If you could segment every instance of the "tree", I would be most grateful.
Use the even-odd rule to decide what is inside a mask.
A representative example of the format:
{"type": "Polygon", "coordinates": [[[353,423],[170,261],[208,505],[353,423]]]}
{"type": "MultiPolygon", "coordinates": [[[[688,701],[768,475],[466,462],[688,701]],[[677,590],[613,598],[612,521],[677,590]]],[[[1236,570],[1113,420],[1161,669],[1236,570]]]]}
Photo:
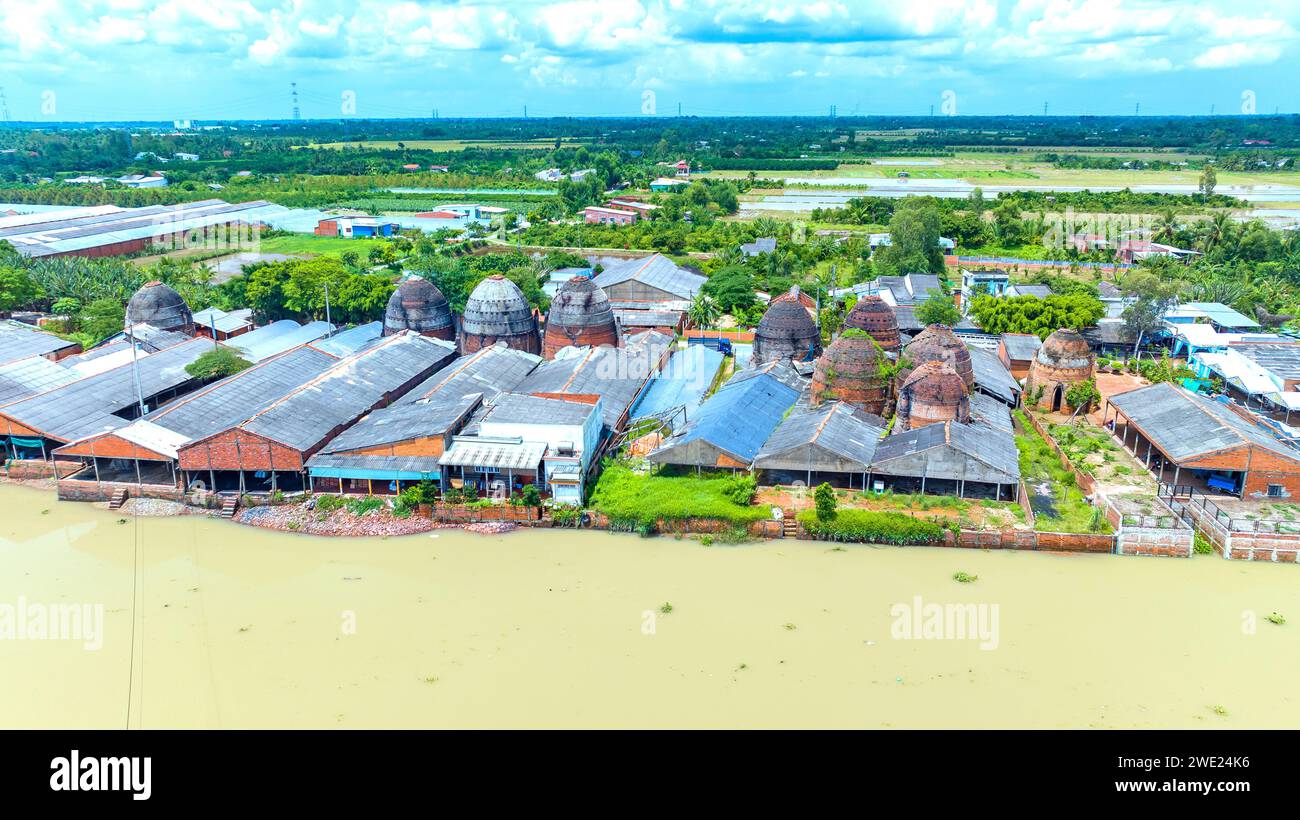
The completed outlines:
{"type": "Polygon", "coordinates": [[[816,515],[819,521],[829,521],[835,517],[837,503],[834,491],[829,483],[822,483],[815,489],[814,496],[816,515]]]}
{"type": "Polygon", "coordinates": [[[42,291],[27,271],[7,266],[0,266],[0,311],[10,311],[29,304],[42,297],[42,291]]]}
{"type": "Polygon", "coordinates": [[[695,327],[704,328],[713,324],[721,316],[721,311],[716,301],[705,293],[697,293],[691,302],[688,312],[688,316],[695,327]]]}
{"type": "Polygon", "coordinates": [[[938,324],[953,327],[961,321],[961,315],[951,298],[935,290],[931,290],[928,299],[915,309],[915,317],[924,325],[938,324]]]}
{"type": "Polygon", "coordinates": [[[1076,383],[1070,387],[1065,396],[1066,402],[1070,407],[1085,409],[1100,402],[1101,397],[1094,379],[1076,383]]]}
{"type": "Polygon", "coordinates": [[[720,268],[712,274],[702,288],[703,292],[714,299],[721,310],[726,313],[746,310],[754,304],[756,283],[753,274],[741,264],[720,268]]]}
{"type": "Polygon", "coordinates": [[[203,353],[185,367],[186,372],[191,376],[198,379],[209,380],[224,378],[251,367],[251,363],[239,356],[231,348],[219,347],[203,353]]]}
{"type": "Polygon", "coordinates": [[[1068,294],[1054,294],[1042,299],[1032,296],[1005,297],[981,296],[972,300],[970,311],[984,332],[992,334],[1011,333],[1037,334],[1043,339],[1059,328],[1081,329],[1094,326],[1105,314],[1105,307],[1096,296],[1086,292],[1077,292],[1068,294]]]}
{"type": "Polygon", "coordinates": [[[122,300],[115,298],[102,298],[94,301],[85,307],[81,315],[80,326],[83,332],[94,339],[95,344],[123,330],[125,322],[125,312],[122,300]]]}
{"type": "Polygon", "coordinates": [[[1164,316],[1178,300],[1179,283],[1144,270],[1141,274],[1127,276],[1124,283],[1127,292],[1137,296],[1135,302],[1126,308],[1122,314],[1128,336],[1134,339],[1134,355],[1139,350],[1144,337],[1163,328],[1164,316]]]}
{"type": "Polygon", "coordinates": [[[1213,166],[1207,163],[1204,168],[1200,177],[1198,188],[1202,196],[1208,198],[1213,196],[1217,182],[1217,175],[1213,166]]]}
{"type": "Polygon", "coordinates": [[[944,266],[942,250],[939,245],[941,221],[938,205],[931,197],[907,197],[897,206],[889,222],[890,244],[879,249],[876,254],[876,265],[880,272],[897,274],[916,272],[942,273],[944,266]]]}

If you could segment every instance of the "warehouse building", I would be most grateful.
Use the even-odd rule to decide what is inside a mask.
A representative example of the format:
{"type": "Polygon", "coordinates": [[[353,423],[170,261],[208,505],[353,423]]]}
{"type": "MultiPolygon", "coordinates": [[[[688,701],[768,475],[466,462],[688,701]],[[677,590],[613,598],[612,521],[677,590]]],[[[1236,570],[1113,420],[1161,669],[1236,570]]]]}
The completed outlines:
{"type": "MultiPolygon", "coordinates": [[[[192,441],[202,439],[239,424],[328,370],[339,359],[309,347],[299,347],[183,396],[122,427],[81,438],[54,451],[59,461],[80,461],[85,467],[61,475],[59,483],[60,497],[82,500],[106,500],[119,490],[152,496],[175,497],[184,489],[177,466],[180,448],[192,441]]],[[[209,485],[207,479],[197,478],[194,486],[205,490],[209,485]]]]}
{"type": "Polygon", "coordinates": [[[199,382],[185,371],[185,367],[213,346],[210,340],[192,339],[156,353],[137,353],[134,363],[129,357],[122,363],[49,390],[0,406],[0,435],[11,458],[48,460],[54,448],[78,439],[123,427],[141,415],[141,402],[147,412],[199,386],[199,382]]]}
{"type": "Polygon", "coordinates": [[[647,456],[654,463],[705,468],[748,469],[762,447],[800,397],[801,391],[795,386],[800,380],[787,363],[775,363],[767,367],[747,370],[736,375],[699,406],[692,417],[657,449],[647,456]]]}
{"type": "Polygon", "coordinates": [[[810,487],[826,482],[838,487],[867,488],[867,479],[877,446],[884,435],[887,423],[884,419],[842,402],[831,402],[815,408],[794,412],[785,418],[759,450],[753,461],[754,469],[760,471],[762,484],[801,484],[810,487]]]}
{"type": "Polygon", "coordinates": [[[483,393],[458,395],[436,393],[429,397],[405,404],[396,404],[373,411],[330,442],[307,461],[311,489],[315,492],[374,495],[397,494],[407,485],[427,480],[441,484],[442,474],[439,459],[451,445],[453,437],[462,430],[483,403],[483,393]]]}
{"type": "Polygon", "coordinates": [[[439,459],[444,489],[448,487],[460,489],[472,484],[481,494],[504,497],[531,483],[560,503],[581,504],[586,483],[602,438],[603,420],[599,397],[594,403],[519,394],[504,394],[497,399],[474,426],[473,434],[454,436],[451,444],[439,459]]]}
{"type": "Polygon", "coordinates": [[[1161,481],[1178,486],[1190,486],[1201,492],[1225,493],[1245,498],[1292,498],[1300,494],[1300,453],[1242,415],[1250,411],[1239,410],[1226,402],[1209,399],[1168,383],[1159,383],[1110,397],[1102,418],[1129,451],[1161,481]]]}
{"type": "Polygon", "coordinates": [[[562,349],[553,360],[543,362],[512,389],[516,392],[559,398],[569,398],[594,402],[597,397],[602,400],[604,426],[609,434],[620,432],[625,428],[631,408],[638,403],[673,352],[673,337],[657,332],[647,332],[627,337],[627,346],[620,348],[605,346],[562,349]]]}
{"type": "Polygon", "coordinates": [[[305,461],[361,417],[400,398],[454,357],[451,344],[408,332],[388,338],[334,364],[293,391],[236,424],[179,447],[179,467],[184,471],[187,487],[192,480],[207,479],[209,488],[219,491],[257,492],[294,491],[305,488],[305,461]]]}
{"type": "Polygon", "coordinates": [[[10,363],[35,356],[57,361],[81,352],[81,347],[78,343],[70,341],[20,322],[4,319],[0,324],[0,364],[10,363]]]}
{"type": "Polygon", "coordinates": [[[27,215],[18,221],[0,223],[0,240],[7,241],[21,254],[28,257],[87,256],[107,256],[139,252],[160,245],[170,248],[202,246],[233,247],[251,238],[251,227],[264,223],[268,211],[277,207],[265,201],[232,204],[219,200],[205,200],[180,205],[125,208],[66,209],[27,215]]]}
{"type": "Polygon", "coordinates": [[[971,498],[1012,501],[1016,499],[1020,480],[1019,455],[1013,434],[984,425],[949,421],[927,425],[888,436],[876,447],[868,479],[870,488],[877,492],[888,490],[900,493],[929,493],[971,498]]]}
{"type": "Polygon", "coordinates": [[[612,302],[623,302],[656,303],[690,301],[701,289],[708,278],[681,267],[661,254],[657,253],[647,257],[612,262],[592,281],[604,290],[612,302]]]}

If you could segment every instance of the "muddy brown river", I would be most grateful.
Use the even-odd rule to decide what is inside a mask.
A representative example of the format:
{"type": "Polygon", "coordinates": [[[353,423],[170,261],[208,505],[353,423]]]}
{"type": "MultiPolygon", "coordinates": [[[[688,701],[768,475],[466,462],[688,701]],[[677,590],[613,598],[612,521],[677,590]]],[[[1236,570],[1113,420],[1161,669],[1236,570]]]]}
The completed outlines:
{"type": "Polygon", "coordinates": [[[1300,567],[1227,562],[1217,557],[1170,559],[850,546],[794,541],[706,547],[696,541],[545,530],[486,537],[453,531],[391,539],[325,539],[260,530],[201,517],[130,518],[82,504],[57,502],[49,492],[3,485],[0,498],[0,727],[1300,727],[1300,567]],[[66,612],[102,609],[102,631],[90,614],[74,625],[66,612]],[[62,611],[65,630],[49,630],[50,617],[62,611]],[[1274,611],[1292,620],[1283,626],[1265,620],[1274,611]],[[952,580],[958,571],[979,577],[968,584],[952,580]]]}

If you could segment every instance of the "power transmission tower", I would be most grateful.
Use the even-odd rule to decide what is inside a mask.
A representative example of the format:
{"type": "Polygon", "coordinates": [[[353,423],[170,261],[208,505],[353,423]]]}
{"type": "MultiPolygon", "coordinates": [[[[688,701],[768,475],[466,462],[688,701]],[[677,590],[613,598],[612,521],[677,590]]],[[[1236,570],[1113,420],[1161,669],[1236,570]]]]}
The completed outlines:
{"type": "Polygon", "coordinates": [[[677,105],[677,116],[680,117],[682,116],[682,105],[680,101],[679,101],[677,105]]]}
{"type": "Polygon", "coordinates": [[[1139,116],[1140,114],[1140,101],[1135,103],[1135,116],[1139,116]]]}
{"type": "Polygon", "coordinates": [[[1048,102],[1045,101],[1043,105],[1043,116],[1047,116],[1048,112],[1048,102]]]}
{"type": "Polygon", "coordinates": [[[10,114],[7,105],[7,101],[5,95],[4,88],[0,86],[0,120],[7,122],[10,121],[10,114]]]}
{"type": "Polygon", "coordinates": [[[301,119],[298,95],[296,87],[296,82],[291,82],[292,117],[295,121],[301,119]]]}

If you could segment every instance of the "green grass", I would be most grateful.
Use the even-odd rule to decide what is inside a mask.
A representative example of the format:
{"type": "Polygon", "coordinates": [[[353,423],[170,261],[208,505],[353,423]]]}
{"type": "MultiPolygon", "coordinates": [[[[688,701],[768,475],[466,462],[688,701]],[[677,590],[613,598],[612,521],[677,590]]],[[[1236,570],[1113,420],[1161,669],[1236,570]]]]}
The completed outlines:
{"type": "Polygon", "coordinates": [[[833,541],[900,545],[935,544],[942,540],[945,529],[941,524],[916,518],[903,513],[862,510],[858,509],[840,509],[828,520],[819,520],[815,510],[803,510],[796,516],[801,526],[816,538],[833,541]]]}
{"type": "Polygon", "coordinates": [[[726,491],[735,484],[730,474],[705,474],[701,477],[690,475],[637,474],[624,462],[606,463],[591,497],[590,507],[608,516],[613,528],[649,531],[657,520],[678,521],[692,519],[717,519],[736,525],[745,525],[768,517],[770,513],[767,507],[737,505],[727,497],[726,491]]]}
{"type": "Polygon", "coordinates": [[[307,254],[337,256],[348,250],[353,250],[365,258],[372,248],[383,245],[387,240],[364,238],[354,239],[305,234],[301,235],[269,237],[261,240],[258,250],[263,253],[290,254],[307,254]]]}
{"type": "Polygon", "coordinates": [[[1059,458],[1047,442],[1032,429],[1021,411],[1014,411],[1021,430],[1016,435],[1022,479],[1028,486],[1048,482],[1051,487],[1056,516],[1038,515],[1036,519],[1036,530],[1043,531],[1077,533],[1109,533],[1112,529],[1103,516],[1096,516],[1101,509],[1088,504],[1076,484],[1074,474],[1061,465],[1059,458]]]}

